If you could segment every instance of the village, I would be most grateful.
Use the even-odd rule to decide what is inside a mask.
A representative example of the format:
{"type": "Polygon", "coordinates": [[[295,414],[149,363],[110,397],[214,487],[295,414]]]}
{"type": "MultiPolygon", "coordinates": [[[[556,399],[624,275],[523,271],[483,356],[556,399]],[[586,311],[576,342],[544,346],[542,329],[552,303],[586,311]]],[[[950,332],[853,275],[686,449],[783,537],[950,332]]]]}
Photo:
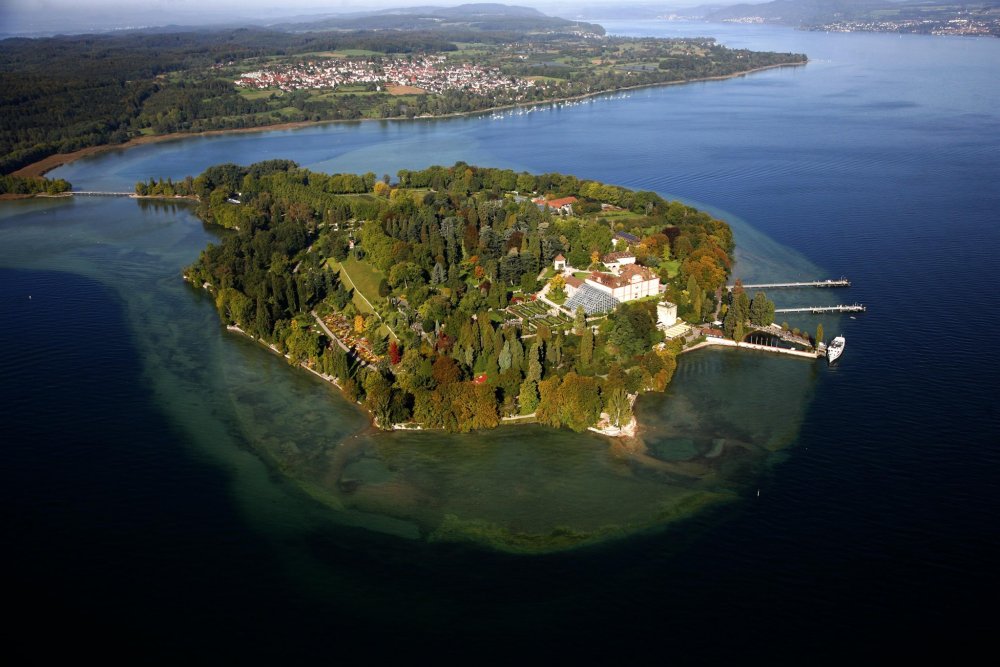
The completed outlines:
{"type": "Polygon", "coordinates": [[[245,73],[233,82],[239,87],[260,90],[274,88],[288,92],[295,90],[330,89],[346,86],[371,85],[376,92],[385,87],[403,87],[403,92],[414,94],[428,93],[439,94],[449,90],[462,90],[481,95],[502,91],[526,91],[534,87],[534,81],[505,75],[495,68],[488,68],[473,64],[449,65],[444,56],[427,55],[407,58],[344,58],[312,61],[291,65],[276,65],[269,68],[245,73]]]}

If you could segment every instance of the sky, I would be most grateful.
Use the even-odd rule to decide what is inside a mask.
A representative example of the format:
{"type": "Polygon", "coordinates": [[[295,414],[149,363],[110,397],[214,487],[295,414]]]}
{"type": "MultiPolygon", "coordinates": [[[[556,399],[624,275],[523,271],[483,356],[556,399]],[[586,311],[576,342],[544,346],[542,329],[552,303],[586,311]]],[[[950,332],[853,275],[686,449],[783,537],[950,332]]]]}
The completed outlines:
{"type": "MultiPolygon", "coordinates": [[[[325,13],[345,13],[387,8],[422,6],[453,6],[464,3],[460,0],[290,0],[284,2],[273,0],[0,0],[0,35],[63,32],[76,33],[174,24],[185,25],[237,22],[242,19],[279,19],[301,15],[325,13]]],[[[636,0],[630,3],[623,3],[612,0],[508,0],[507,4],[536,7],[548,14],[570,18],[578,17],[580,5],[603,5],[611,7],[629,4],[659,7],[683,7],[704,4],[713,0],[636,0]]],[[[716,4],[734,4],[740,0],[714,0],[716,4]]]]}

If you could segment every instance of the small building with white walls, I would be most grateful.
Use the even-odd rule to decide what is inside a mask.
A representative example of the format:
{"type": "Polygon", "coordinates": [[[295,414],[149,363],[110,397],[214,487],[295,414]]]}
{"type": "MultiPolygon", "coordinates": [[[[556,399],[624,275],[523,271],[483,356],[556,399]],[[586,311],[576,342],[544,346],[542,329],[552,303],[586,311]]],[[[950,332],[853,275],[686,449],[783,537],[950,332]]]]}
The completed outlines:
{"type": "Polygon", "coordinates": [[[658,325],[665,328],[673,326],[677,321],[677,305],[670,302],[662,301],[657,304],[657,321],[658,325]]]}
{"type": "Polygon", "coordinates": [[[634,253],[626,251],[606,253],[602,258],[602,261],[614,275],[619,275],[623,267],[630,264],[635,264],[636,258],[634,253]]]}
{"type": "Polygon", "coordinates": [[[565,270],[566,266],[566,258],[560,253],[555,256],[553,263],[554,268],[557,272],[561,272],[565,270]]]}

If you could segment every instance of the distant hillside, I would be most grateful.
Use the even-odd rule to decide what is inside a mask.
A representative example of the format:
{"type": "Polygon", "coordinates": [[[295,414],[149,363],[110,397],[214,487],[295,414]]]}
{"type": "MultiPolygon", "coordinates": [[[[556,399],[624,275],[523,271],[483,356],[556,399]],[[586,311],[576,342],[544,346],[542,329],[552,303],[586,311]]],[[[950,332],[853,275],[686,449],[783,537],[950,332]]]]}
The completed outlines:
{"type": "Polygon", "coordinates": [[[527,7],[506,5],[495,3],[480,3],[446,7],[430,6],[382,10],[364,14],[336,15],[319,19],[284,23],[272,26],[276,29],[298,32],[333,30],[382,30],[415,31],[467,30],[496,32],[501,31],[532,33],[546,32],[553,33],[589,33],[603,35],[604,31],[600,25],[548,16],[537,10],[527,7]]]}
{"type": "Polygon", "coordinates": [[[760,4],[738,4],[706,13],[707,20],[720,21],[749,17],[760,17],[769,22],[776,22],[794,25],[808,25],[856,17],[885,6],[894,4],[883,0],[775,0],[760,4]]]}
{"type": "Polygon", "coordinates": [[[1000,4],[1000,0],[970,0],[946,1],[922,0],[898,2],[891,0],[775,0],[759,4],[742,3],[703,13],[704,18],[711,21],[730,21],[757,17],[767,22],[806,27],[849,21],[870,21],[891,23],[886,28],[899,27],[899,22],[909,21],[946,22],[951,19],[984,18],[988,20],[996,16],[1000,4]]]}

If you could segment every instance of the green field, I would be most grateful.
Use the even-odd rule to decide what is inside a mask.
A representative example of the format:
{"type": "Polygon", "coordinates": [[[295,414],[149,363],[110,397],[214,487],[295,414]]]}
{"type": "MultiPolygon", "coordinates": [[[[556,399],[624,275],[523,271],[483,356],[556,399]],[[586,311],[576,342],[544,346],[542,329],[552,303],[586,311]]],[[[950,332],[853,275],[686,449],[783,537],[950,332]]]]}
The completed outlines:
{"type": "Polygon", "coordinates": [[[359,311],[370,314],[375,312],[370,304],[375,302],[378,298],[378,287],[384,276],[369,264],[358,260],[350,256],[342,263],[330,262],[330,268],[338,272],[345,285],[355,290],[354,302],[359,311]]]}
{"type": "Polygon", "coordinates": [[[277,91],[271,89],[264,89],[256,90],[258,89],[238,88],[240,95],[249,100],[264,99],[268,98],[277,91]]]}
{"type": "MultiPolygon", "coordinates": [[[[371,305],[378,299],[378,287],[384,276],[381,272],[376,270],[368,263],[349,257],[342,263],[337,263],[331,260],[327,263],[331,270],[337,271],[345,286],[354,290],[352,301],[359,312],[365,314],[372,314],[376,312],[371,305]]],[[[384,324],[379,330],[379,335],[396,337],[384,324]]]]}

